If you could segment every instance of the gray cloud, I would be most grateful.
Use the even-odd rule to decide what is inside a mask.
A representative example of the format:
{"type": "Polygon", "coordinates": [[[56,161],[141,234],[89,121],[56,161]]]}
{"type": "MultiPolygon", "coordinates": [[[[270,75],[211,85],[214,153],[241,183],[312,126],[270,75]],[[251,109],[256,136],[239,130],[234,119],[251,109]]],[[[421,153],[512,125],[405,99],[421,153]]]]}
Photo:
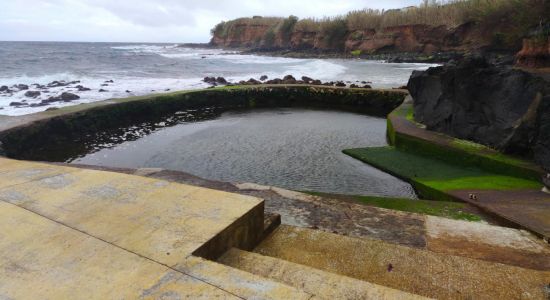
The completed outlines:
{"type": "Polygon", "coordinates": [[[343,1],[327,0],[265,0],[261,1],[251,0],[218,1],[210,0],[76,0],[19,0],[3,3],[0,12],[0,40],[41,40],[74,41],[169,42],[207,42],[210,36],[208,31],[219,21],[244,16],[260,15],[269,16],[287,16],[293,14],[301,18],[331,16],[345,13],[350,10],[366,8],[396,8],[418,4],[421,0],[396,0],[382,1],[348,0],[343,1]]]}

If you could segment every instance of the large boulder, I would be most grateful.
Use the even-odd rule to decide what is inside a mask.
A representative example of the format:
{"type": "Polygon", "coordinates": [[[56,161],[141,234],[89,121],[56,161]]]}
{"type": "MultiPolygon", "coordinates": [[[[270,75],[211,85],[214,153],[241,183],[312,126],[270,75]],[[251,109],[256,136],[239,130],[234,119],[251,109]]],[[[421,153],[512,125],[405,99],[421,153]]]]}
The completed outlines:
{"type": "Polygon", "coordinates": [[[426,125],[428,129],[490,146],[504,152],[535,158],[545,169],[550,170],[550,84],[543,79],[526,72],[506,67],[488,64],[484,58],[468,58],[460,63],[452,63],[422,71],[414,71],[408,83],[408,88],[414,99],[414,114],[417,121],[426,125]]]}

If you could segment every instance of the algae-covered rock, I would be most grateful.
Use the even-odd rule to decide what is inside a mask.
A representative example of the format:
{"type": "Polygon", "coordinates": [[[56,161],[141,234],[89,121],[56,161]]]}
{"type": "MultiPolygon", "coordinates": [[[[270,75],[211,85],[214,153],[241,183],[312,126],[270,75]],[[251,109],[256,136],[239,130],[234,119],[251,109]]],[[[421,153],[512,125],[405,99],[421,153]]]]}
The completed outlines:
{"type": "Polygon", "coordinates": [[[550,171],[550,84],[541,78],[526,72],[507,67],[491,65],[482,58],[477,57],[464,60],[460,63],[432,68],[425,71],[415,71],[409,80],[408,88],[414,99],[414,114],[416,121],[425,124],[428,129],[487,145],[505,152],[533,158],[546,169],[550,171]]]}

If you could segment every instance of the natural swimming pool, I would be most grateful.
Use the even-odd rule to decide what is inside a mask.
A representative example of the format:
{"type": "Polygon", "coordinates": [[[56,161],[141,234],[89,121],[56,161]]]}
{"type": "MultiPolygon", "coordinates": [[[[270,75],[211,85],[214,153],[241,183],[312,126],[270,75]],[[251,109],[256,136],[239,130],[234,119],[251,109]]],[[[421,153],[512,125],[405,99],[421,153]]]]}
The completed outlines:
{"type": "Polygon", "coordinates": [[[394,177],[344,155],[341,150],[349,148],[386,145],[385,135],[386,125],[385,119],[362,114],[333,110],[293,108],[247,109],[227,111],[219,111],[214,107],[195,110],[181,111],[163,122],[146,123],[110,132],[102,132],[87,139],[84,146],[64,159],[68,162],[114,167],[140,168],[147,167],[162,168],[183,171],[208,179],[235,182],[251,182],[297,190],[347,194],[415,197],[410,185],[394,177]]]}

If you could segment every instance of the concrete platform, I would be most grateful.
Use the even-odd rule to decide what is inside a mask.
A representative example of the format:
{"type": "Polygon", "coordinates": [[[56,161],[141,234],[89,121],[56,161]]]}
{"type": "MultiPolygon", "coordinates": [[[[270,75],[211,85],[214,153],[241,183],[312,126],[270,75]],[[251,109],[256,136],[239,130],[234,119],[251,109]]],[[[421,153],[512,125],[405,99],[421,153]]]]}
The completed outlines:
{"type": "Polygon", "coordinates": [[[0,225],[3,229],[0,238],[0,298],[13,299],[105,299],[212,298],[249,298],[253,296],[268,299],[309,299],[312,295],[270,280],[208,261],[202,258],[216,257],[231,247],[249,248],[256,244],[263,230],[263,201],[257,198],[130,175],[11,160],[0,158],[0,225]],[[197,267],[198,260],[203,267],[197,267]]]}

